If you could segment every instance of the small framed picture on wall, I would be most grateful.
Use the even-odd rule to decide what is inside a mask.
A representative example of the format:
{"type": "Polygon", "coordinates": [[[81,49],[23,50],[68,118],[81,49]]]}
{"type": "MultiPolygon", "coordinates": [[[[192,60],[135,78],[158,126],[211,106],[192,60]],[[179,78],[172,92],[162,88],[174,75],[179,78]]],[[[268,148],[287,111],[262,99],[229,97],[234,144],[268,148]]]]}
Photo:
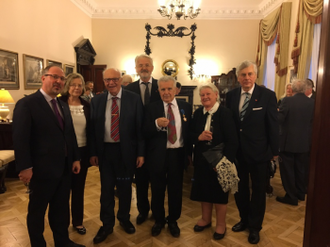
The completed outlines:
{"type": "Polygon", "coordinates": [[[0,49],[0,88],[4,88],[8,90],[19,89],[19,76],[18,72],[19,70],[18,57],[18,53],[13,52],[0,49]]]}
{"type": "Polygon", "coordinates": [[[27,89],[39,89],[41,86],[41,80],[42,72],[44,68],[44,59],[42,58],[37,57],[24,54],[23,55],[23,61],[24,81],[24,88],[27,89]]]}
{"type": "Polygon", "coordinates": [[[64,70],[65,76],[67,76],[72,73],[74,72],[74,66],[66,64],[64,66],[64,70]]]}
{"type": "Polygon", "coordinates": [[[57,66],[61,68],[62,68],[62,63],[61,62],[57,62],[57,61],[47,59],[46,62],[46,66],[53,65],[57,66]]]}

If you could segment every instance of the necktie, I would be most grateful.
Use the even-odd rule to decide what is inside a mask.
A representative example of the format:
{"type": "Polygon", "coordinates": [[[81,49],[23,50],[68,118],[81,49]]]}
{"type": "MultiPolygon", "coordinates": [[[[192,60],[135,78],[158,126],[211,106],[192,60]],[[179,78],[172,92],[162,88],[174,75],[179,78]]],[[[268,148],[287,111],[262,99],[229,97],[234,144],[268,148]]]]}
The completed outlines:
{"type": "Polygon", "coordinates": [[[119,108],[117,104],[117,101],[118,97],[112,97],[112,101],[111,116],[111,137],[114,141],[118,142],[120,137],[119,132],[119,108]]]}
{"type": "Polygon", "coordinates": [[[173,112],[171,108],[172,103],[169,103],[168,106],[168,117],[169,121],[168,128],[168,141],[173,144],[176,142],[177,138],[176,132],[175,121],[173,112]]]}
{"type": "Polygon", "coordinates": [[[243,104],[240,114],[240,116],[239,116],[241,121],[243,121],[248,105],[250,100],[249,95],[249,93],[247,92],[243,93],[247,96],[246,97],[243,104]]]}
{"type": "Polygon", "coordinates": [[[51,101],[55,115],[57,119],[62,130],[64,129],[64,122],[58,110],[57,105],[56,99],[52,99],[51,101]]]}
{"type": "Polygon", "coordinates": [[[144,105],[145,105],[149,104],[150,100],[150,95],[149,88],[148,86],[149,82],[142,82],[142,84],[144,84],[146,86],[144,96],[144,105]]]}

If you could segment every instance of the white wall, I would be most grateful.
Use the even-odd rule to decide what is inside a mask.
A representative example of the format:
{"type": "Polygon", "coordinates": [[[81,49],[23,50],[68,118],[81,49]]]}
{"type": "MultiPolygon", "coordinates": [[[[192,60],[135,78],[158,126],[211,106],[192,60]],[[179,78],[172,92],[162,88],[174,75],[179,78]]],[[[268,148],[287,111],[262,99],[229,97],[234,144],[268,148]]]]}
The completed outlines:
{"type": "MultiPolygon", "coordinates": [[[[75,56],[74,47],[81,39],[86,38],[92,40],[91,19],[79,9],[69,0],[23,0],[0,0],[0,23],[2,23],[0,30],[0,49],[12,51],[18,53],[19,57],[19,78],[20,90],[9,90],[9,91],[16,103],[25,94],[29,94],[36,90],[24,90],[23,61],[23,54],[39,57],[44,59],[44,65],[47,59],[58,61],[66,64],[75,65],[75,56]]],[[[13,105],[10,108],[12,114],[13,105]]]]}

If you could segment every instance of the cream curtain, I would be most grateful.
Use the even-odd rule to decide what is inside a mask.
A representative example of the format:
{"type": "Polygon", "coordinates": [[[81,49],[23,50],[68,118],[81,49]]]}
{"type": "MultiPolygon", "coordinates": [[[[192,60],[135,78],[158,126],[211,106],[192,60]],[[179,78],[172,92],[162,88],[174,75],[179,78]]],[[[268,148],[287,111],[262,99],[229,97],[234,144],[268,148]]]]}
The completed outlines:
{"type": "Polygon", "coordinates": [[[267,55],[267,48],[274,40],[277,36],[276,44],[277,42],[276,53],[274,58],[274,62],[276,66],[275,84],[274,88],[277,95],[281,95],[284,90],[286,79],[287,70],[288,64],[289,40],[290,25],[291,15],[291,10],[292,2],[284,2],[278,9],[274,11],[261,21],[259,25],[259,35],[257,55],[256,61],[258,68],[258,84],[262,83],[260,80],[264,79],[265,62],[267,55]]]}
{"type": "Polygon", "coordinates": [[[294,47],[291,56],[293,60],[294,70],[298,77],[303,79],[308,77],[312,51],[313,39],[314,25],[321,22],[322,17],[323,5],[323,0],[300,0],[298,13],[297,24],[295,32],[296,34],[294,42],[294,47]]]}

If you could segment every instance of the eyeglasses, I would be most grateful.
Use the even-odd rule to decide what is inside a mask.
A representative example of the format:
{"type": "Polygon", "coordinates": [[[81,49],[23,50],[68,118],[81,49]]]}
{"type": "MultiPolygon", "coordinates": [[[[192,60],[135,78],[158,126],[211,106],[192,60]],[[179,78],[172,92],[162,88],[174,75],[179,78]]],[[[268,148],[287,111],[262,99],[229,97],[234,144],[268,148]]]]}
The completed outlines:
{"type": "Polygon", "coordinates": [[[43,76],[49,76],[54,77],[52,78],[56,80],[61,79],[59,80],[64,81],[67,79],[63,76],[59,76],[55,74],[46,74],[43,76]]]}
{"type": "Polygon", "coordinates": [[[136,67],[141,68],[145,67],[148,68],[152,66],[149,64],[140,64],[136,67]]]}
{"type": "Polygon", "coordinates": [[[73,84],[69,86],[74,88],[76,88],[74,87],[82,88],[82,84],[73,84]]]}
{"type": "Polygon", "coordinates": [[[104,78],[103,80],[108,83],[112,82],[110,81],[117,82],[118,82],[120,78],[104,78]]]}

